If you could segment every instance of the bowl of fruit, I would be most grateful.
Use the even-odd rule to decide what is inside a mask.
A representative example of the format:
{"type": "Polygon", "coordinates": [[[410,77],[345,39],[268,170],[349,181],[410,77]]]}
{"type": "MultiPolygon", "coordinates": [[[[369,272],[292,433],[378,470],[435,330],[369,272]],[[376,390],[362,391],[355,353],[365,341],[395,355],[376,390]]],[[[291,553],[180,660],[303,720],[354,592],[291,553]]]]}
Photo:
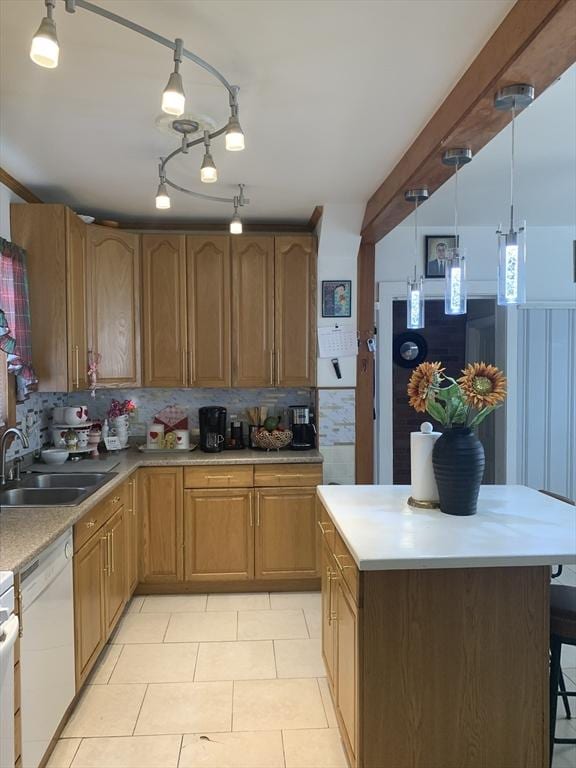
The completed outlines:
{"type": "Polygon", "coordinates": [[[293,435],[291,431],[280,426],[281,417],[271,416],[265,420],[263,425],[253,432],[252,439],[255,447],[265,450],[279,450],[286,447],[291,443],[293,435]]]}

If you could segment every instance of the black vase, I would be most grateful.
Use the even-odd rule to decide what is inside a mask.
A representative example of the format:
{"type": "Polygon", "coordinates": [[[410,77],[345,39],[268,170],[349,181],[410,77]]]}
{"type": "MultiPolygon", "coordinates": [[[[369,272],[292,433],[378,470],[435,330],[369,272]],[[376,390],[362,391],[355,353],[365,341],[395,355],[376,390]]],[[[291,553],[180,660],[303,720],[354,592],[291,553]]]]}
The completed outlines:
{"type": "Polygon", "coordinates": [[[484,472],[485,458],[483,445],[471,429],[464,427],[453,427],[446,429],[434,444],[432,459],[439,495],[440,508],[443,513],[454,515],[472,515],[476,513],[478,496],[484,472]]]}

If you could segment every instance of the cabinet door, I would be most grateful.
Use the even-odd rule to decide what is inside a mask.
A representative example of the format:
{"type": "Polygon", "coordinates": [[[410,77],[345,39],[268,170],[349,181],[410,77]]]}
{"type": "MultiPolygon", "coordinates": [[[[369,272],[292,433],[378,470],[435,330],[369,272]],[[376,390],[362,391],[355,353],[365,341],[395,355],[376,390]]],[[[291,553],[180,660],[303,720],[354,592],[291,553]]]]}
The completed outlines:
{"type": "Polygon", "coordinates": [[[183,480],[182,468],[174,467],[156,467],[141,469],[138,476],[139,502],[139,515],[141,523],[140,554],[140,573],[142,582],[157,583],[181,581],[183,577],[183,480]]]}
{"type": "Polygon", "coordinates": [[[314,386],[316,382],[316,258],[315,241],[312,235],[287,235],[275,237],[275,381],[278,386],[314,386]]]}
{"type": "Polygon", "coordinates": [[[99,365],[98,382],[100,386],[139,386],[141,381],[140,370],[140,309],[139,304],[140,290],[139,235],[102,227],[92,226],[88,228],[88,330],[89,348],[102,356],[99,365]]]}
{"type": "Polygon", "coordinates": [[[348,743],[353,755],[357,754],[357,741],[356,737],[357,723],[357,684],[358,650],[357,615],[354,603],[339,577],[337,581],[333,583],[336,599],[336,631],[337,635],[336,642],[337,655],[336,668],[336,696],[337,706],[340,713],[348,743]]]}
{"type": "Polygon", "coordinates": [[[256,540],[255,575],[257,579],[267,579],[316,578],[318,574],[316,538],[315,488],[270,488],[258,490],[256,494],[256,540]]]}
{"type": "Polygon", "coordinates": [[[200,387],[229,387],[231,382],[230,289],[230,237],[223,235],[199,235],[187,237],[188,338],[190,363],[190,385],[200,387]]]}
{"type": "Polygon", "coordinates": [[[68,391],[75,391],[88,388],[87,370],[88,366],[87,342],[86,299],[86,226],[83,221],[70,210],[66,208],[67,246],[67,324],[68,346],[68,391]]]}
{"type": "Polygon", "coordinates": [[[272,386],[274,382],[274,240],[271,236],[246,236],[232,237],[232,337],[233,385],[244,387],[272,386]]]}
{"type": "Polygon", "coordinates": [[[186,305],[185,256],[185,237],[177,235],[142,235],[143,330],[143,386],[174,387],[187,385],[186,305]]]}
{"type": "Polygon", "coordinates": [[[137,505],[137,495],[136,476],[134,476],[127,482],[128,490],[128,505],[126,509],[126,535],[127,593],[127,600],[133,594],[138,583],[138,555],[139,529],[137,505]]]}
{"type": "Polygon", "coordinates": [[[106,641],[105,612],[105,586],[104,582],[107,577],[105,573],[107,540],[105,534],[96,533],[73,557],[74,592],[75,648],[76,672],[76,689],[78,690],[90,671],[106,641]]]}
{"type": "Polygon", "coordinates": [[[126,538],[125,509],[122,505],[111,518],[106,527],[108,550],[107,577],[106,582],[106,629],[109,635],[126,605],[126,587],[127,567],[125,555],[126,549],[126,538]]]}
{"type": "Polygon", "coordinates": [[[334,582],[337,572],[332,555],[326,543],[321,541],[321,585],[322,599],[322,652],[330,685],[334,691],[335,647],[335,630],[336,626],[335,617],[335,607],[334,582]]]}
{"type": "Polygon", "coordinates": [[[215,580],[245,580],[252,579],[254,575],[254,523],[252,503],[253,499],[252,491],[240,489],[236,490],[201,490],[185,492],[184,533],[185,580],[190,581],[215,580]]]}

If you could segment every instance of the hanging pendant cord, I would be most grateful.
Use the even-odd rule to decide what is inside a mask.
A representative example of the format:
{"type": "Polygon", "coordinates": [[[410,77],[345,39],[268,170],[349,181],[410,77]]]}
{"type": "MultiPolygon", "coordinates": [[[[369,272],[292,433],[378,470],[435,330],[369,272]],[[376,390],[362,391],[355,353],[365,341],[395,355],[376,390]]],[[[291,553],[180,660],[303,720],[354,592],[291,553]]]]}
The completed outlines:
{"type": "Polygon", "coordinates": [[[456,163],[455,170],[455,182],[454,205],[454,223],[455,241],[455,245],[456,249],[459,249],[459,239],[458,228],[459,224],[458,219],[458,179],[459,163],[456,163]]]}
{"type": "Polygon", "coordinates": [[[514,103],[512,110],[512,124],[511,147],[510,185],[510,232],[514,232],[514,183],[515,161],[515,124],[516,108],[514,103]]]}
{"type": "Polygon", "coordinates": [[[415,202],[415,217],[414,240],[414,256],[415,260],[414,267],[414,282],[417,278],[417,271],[418,249],[418,200],[416,197],[415,202]]]}

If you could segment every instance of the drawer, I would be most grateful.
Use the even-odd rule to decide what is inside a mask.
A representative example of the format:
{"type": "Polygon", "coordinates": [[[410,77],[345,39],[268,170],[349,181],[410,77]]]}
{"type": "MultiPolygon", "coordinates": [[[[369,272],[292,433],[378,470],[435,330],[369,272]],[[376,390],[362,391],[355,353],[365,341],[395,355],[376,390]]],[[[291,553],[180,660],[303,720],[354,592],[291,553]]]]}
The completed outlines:
{"type": "Polygon", "coordinates": [[[358,603],[359,597],[359,571],[357,566],[348,549],[341,538],[337,531],[335,532],[334,551],[334,556],[340,572],[345,582],[350,590],[355,601],[358,603]]]}
{"type": "Polygon", "coordinates": [[[256,465],[254,469],[254,485],[257,487],[288,487],[292,486],[301,487],[313,487],[322,484],[322,464],[280,464],[256,465]]]}
{"type": "Polygon", "coordinates": [[[127,499],[127,484],[125,483],[116,488],[113,492],[91,510],[84,515],[74,526],[74,552],[77,552],[101,527],[111,516],[116,510],[126,503],[127,499]]]}
{"type": "Polygon", "coordinates": [[[317,517],[317,521],[318,533],[321,539],[325,541],[332,553],[334,552],[335,543],[335,527],[329,516],[327,511],[318,497],[316,501],[317,517]]]}
{"type": "Polygon", "coordinates": [[[222,465],[218,466],[208,466],[184,467],[184,488],[188,489],[193,488],[209,489],[212,488],[242,488],[253,487],[253,465],[222,465]]]}

